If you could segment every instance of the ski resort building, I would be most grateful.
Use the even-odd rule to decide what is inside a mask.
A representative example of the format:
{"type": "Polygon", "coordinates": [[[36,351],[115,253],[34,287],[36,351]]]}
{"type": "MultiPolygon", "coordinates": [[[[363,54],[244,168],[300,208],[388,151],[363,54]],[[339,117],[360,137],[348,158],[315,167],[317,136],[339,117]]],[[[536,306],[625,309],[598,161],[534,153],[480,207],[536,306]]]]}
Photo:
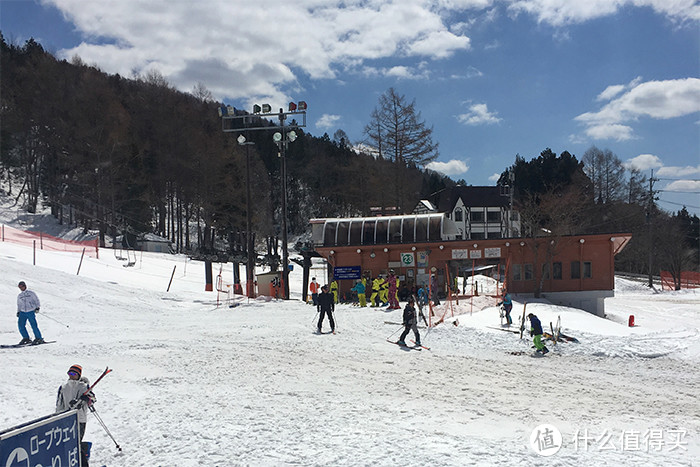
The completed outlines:
{"type": "Polygon", "coordinates": [[[604,298],[614,296],[614,257],[630,242],[631,234],[554,236],[531,238],[507,238],[463,239],[459,224],[445,212],[375,217],[311,219],[314,250],[329,261],[329,276],[338,279],[341,293],[349,291],[357,279],[385,275],[392,269],[407,287],[427,284],[431,274],[436,274],[440,291],[444,294],[454,277],[483,271],[502,282],[509,292],[522,296],[542,296],[554,303],[583,309],[598,315],[604,315],[604,298]]]}

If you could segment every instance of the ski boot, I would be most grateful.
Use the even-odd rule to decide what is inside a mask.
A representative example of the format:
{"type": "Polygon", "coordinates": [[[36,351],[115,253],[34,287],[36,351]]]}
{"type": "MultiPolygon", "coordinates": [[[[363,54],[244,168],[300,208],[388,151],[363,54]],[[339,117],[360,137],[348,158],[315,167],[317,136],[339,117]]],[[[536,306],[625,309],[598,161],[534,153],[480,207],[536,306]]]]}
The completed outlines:
{"type": "Polygon", "coordinates": [[[543,355],[548,353],[549,351],[549,349],[545,346],[544,348],[543,346],[542,353],[543,355]]]}
{"type": "Polygon", "coordinates": [[[24,345],[31,344],[32,342],[32,340],[28,338],[24,338],[17,344],[20,345],[24,345]]]}
{"type": "Polygon", "coordinates": [[[32,341],[31,344],[33,345],[37,345],[45,343],[45,340],[42,338],[37,338],[32,341]]]}
{"type": "Polygon", "coordinates": [[[405,342],[406,341],[401,340],[397,342],[398,345],[404,347],[406,347],[407,346],[405,342]]]}

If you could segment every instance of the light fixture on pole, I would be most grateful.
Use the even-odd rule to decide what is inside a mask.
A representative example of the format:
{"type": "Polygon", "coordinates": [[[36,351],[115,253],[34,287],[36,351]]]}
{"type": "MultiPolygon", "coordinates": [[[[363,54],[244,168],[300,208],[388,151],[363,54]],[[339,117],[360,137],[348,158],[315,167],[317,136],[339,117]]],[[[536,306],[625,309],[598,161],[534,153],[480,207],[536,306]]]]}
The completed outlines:
{"type": "MultiPolygon", "coordinates": [[[[268,131],[276,128],[263,120],[275,117],[279,119],[279,130],[273,137],[273,141],[278,145],[281,162],[282,194],[282,214],[283,256],[284,268],[283,272],[284,286],[284,298],[289,300],[289,283],[288,279],[289,265],[287,242],[287,211],[286,162],[285,155],[287,144],[297,139],[297,134],[290,129],[302,128],[306,127],[306,115],[307,103],[303,101],[289,103],[289,111],[285,112],[281,107],[278,113],[272,113],[272,108],[270,104],[254,104],[252,114],[242,114],[236,115],[236,109],[231,106],[222,105],[218,106],[218,113],[222,120],[222,131],[227,132],[243,132],[247,135],[249,131],[268,131]],[[295,119],[289,124],[285,125],[285,121],[288,115],[294,115],[295,119]],[[296,116],[302,118],[300,122],[296,120],[296,116]]],[[[239,139],[239,144],[250,144],[243,139],[239,139]]],[[[252,239],[252,233],[248,237],[252,239]]]]}
{"type": "Polygon", "coordinates": [[[250,157],[249,146],[255,143],[246,141],[246,137],[242,134],[237,137],[238,145],[244,145],[246,149],[246,247],[247,253],[246,276],[246,296],[250,297],[254,297],[254,281],[255,259],[254,246],[251,223],[251,188],[250,165],[250,157]]]}
{"type": "Polygon", "coordinates": [[[288,252],[287,203],[286,157],[286,153],[287,145],[297,139],[297,134],[292,130],[285,134],[284,121],[286,117],[282,109],[280,109],[279,116],[281,131],[273,133],[273,140],[278,147],[278,155],[280,158],[282,193],[281,192],[282,210],[282,236],[283,268],[284,298],[289,300],[289,261],[288,252]]]}

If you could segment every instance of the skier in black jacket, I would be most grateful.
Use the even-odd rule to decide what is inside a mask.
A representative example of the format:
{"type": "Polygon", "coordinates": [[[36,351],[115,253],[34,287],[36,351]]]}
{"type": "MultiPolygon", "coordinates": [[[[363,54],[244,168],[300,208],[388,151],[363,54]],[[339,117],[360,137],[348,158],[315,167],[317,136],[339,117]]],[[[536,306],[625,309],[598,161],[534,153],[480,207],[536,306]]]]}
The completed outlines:
{"type": "Polygon", "coordinates": [[[334,295],[330,293],[328,285],[322,285],[321,292],[318,296],[318,303],[317,308],[320,314],[319,320],[317,326],[318,333],[321,333],[324,316],[327,314],[330,324],[332,332],[335,332],[335,323],[333,318],[333,314],[335,302],[334,295]]]}
{"type": "Polygon", "coordinates": [[[530,335],[534,336],[533,341],[538,353],[539,352],[545,354],[549,352],[546,346],[541,342],[543,332],[541,323],[537,316],[531,313],[526,316],[530,319],[531,327],[530,335]]]}
{"type": "Polygon", "coordinates": [[[404,309],[403,316],[403,324],[405,328],[397,344],[403,346],[407,346],[404,340],[410,330],[413,330],[417,347],[421,345],[420,336],[417,325],[417,320],[413,297],[409,297],[408,302],[404,309]]]}

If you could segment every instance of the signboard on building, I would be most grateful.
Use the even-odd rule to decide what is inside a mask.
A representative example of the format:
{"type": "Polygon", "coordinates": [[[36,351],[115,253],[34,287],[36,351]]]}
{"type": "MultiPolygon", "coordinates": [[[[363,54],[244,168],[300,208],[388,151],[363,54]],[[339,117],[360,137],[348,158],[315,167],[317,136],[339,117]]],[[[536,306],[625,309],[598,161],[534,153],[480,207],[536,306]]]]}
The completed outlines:
{"type": "Polygon", "coordinates": [[[415,265],[414,253],[401,253],[401,262],[403,267],[414,267],[415,265]]]}
{"type": "Polygon", "coordinates": [[[492,248],[485,248],[484,251],[485,258],[500,258],[501,256],[501,248],[499,247],[496,247],[492,248]]]}
{"type": "Polygon", "coordinates": [[[0,432],[0,466],[78,466],[80,462],[79,441],[79,430],[76,409],[70,411],[41,418],[7,430],[0,432]]]}
{"type": "Polygon", "coordinates": [[[427,252],[423,251],[424,252],[416,252],[416,266],[420,268],[420,267],[424,268],[428,267],[428,260],[429,256],[428,256],[427,252]]]}
{"type": "Polygon", "coordinates": [[[466,249],[453,249],[452,252],[452,259],[467,259],[468,257],[468,250],[466,249]]]}
{"type": "Polygon", "coordinates": [[[480,250],[469,250],[469,258],[472,259],[478,259],[482,258],[482,251],[480,250]]]}
{"type": "Polygon", "coordinates": [[[333,274],[334,279],[339,280],[348,279],[353,280],[361,278],[361,266],[347,266],[345,267],[334,267],[333,274]]]}

